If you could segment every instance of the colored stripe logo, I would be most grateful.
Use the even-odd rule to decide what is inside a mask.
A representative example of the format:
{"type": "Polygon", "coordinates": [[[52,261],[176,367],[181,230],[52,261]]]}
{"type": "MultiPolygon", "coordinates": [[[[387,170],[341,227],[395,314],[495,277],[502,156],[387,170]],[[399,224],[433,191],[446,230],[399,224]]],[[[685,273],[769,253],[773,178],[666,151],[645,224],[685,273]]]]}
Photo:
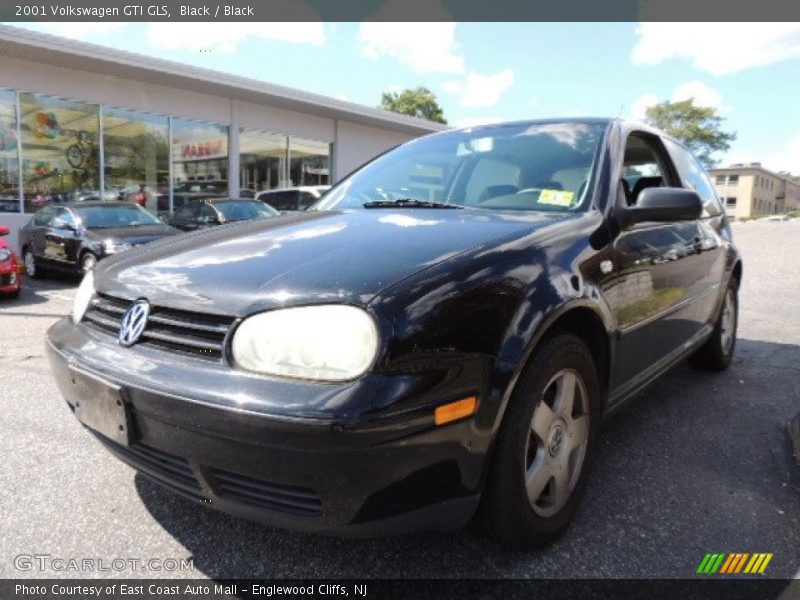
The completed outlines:
{"type": "Polygon", "coordinates": [[[707,553],[702,560],[696,570],[696,574],[763,574],[767,566],[773,557],[773,553],[707,553]]]}

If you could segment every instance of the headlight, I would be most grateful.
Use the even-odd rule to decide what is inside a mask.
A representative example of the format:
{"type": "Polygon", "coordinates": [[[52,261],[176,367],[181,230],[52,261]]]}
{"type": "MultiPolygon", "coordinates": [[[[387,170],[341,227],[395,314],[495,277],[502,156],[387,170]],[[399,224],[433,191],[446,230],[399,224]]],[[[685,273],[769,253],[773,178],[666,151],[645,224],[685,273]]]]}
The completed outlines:
{"type": "Polygon", "coordinates": [[[363,374],[371,365],[375,358],[378,347],[378,332],[373,318],[362,309],[343,305],[324,305],[276,310],[255,315],[244,320],[237,329],[233,339],[232,352],[235,365],[243,369],[268,374],[298,378],[331,381],[343,381],[353,379],[363,374]]]}
{"type": "Polygon", "coordinates": [[[74,303],[72,314],[73,323],[79,323],[83,317],[88,307],[94,293],[94,276],[93,271],[89,271],[83,278],[76,293],[74,303]]]}
{"type": "Polygon", "coordinates": [[[6,248],[0,248],[0,262],[4,262],[10,259],[12,254],[10,250],[6,248]]]}
{"type": "Polygon", "coordinates": [[[134,246],[130,243],[124,242],[116,242],[113,240],[109,239],[104,241],[104,248],[106,253],[111,254],[120,252],[131,249],[134,246]]]}

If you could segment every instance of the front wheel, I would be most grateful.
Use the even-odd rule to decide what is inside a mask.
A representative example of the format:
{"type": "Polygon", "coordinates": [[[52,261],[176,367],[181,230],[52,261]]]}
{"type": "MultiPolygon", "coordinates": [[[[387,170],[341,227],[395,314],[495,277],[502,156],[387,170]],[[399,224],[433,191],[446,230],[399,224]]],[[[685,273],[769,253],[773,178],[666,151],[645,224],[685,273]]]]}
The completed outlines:
{"type": "Polygon", "coordinates": [[[90,252],[86,252],[82,257],[81,262],[81,270],[84,275],[90,271],[94,269],[97,263],[97,257],[90,252]]]}
{"type": "Polygon", "coordinates": [[[597,373],[591,354],[584,342],[572,334],[557,334],[535,351],[523,373],[506,413],[499,433],[480,509],[480,517],[489,533],[509,547],[529,548],[552,541],[565,530],[576,512],[587,480],[599,424],[600,394],[597,373]]]}
{"type": "Polygon", "coordinates": [[[738,282],[733,278],[726,291],[718,318],[711,336],[690,358],[690,363],[697,368],[713,371],[723,371],[731,364],[735,348],[738,319],[738,282]]]}
{"type": "Polygon", "coordinates": [[[44,271],[39,266],[38,262],[33,254],[29,249],[25,249],[23,253],[23,261],[27,275],[33,279],[38,279],[44,277],[44,271]]]}

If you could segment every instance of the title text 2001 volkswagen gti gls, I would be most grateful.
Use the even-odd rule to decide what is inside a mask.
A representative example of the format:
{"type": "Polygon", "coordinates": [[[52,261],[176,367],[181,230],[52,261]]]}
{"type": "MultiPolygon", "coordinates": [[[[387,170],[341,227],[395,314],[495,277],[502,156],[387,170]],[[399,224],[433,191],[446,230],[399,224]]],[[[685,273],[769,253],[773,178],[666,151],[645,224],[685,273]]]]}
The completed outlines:
{"type": "Polygon", "coordinates": [[[194,500],[234,514],[290,528],[369,535],[461,527],[477,513],[489,532],[510,546],[525,547],[555,538],[575,514],[595,451],[600,420],[686,356],[708,370],[728,367],[734,350],[741,262],[724,212],[702,167],[682,145],[657,131],[616,120],[586,119],[514,123],[438,133],[404,144],[345,178],[306,214],[215,228],[150,244],[104,261],[80,285],[72,315],[54,325],[48,335],[48,352],[59,387],[76,417],[113,453],[153,479],[194,500]]]}

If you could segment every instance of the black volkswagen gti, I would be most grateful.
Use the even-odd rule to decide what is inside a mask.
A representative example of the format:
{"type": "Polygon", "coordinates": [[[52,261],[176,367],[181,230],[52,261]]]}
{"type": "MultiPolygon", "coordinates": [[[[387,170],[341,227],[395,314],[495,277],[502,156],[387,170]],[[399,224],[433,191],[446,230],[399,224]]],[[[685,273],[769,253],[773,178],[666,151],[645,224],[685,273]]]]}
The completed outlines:
{"type": "Polygon", "coordinates": [[[575,515],[596,449],[600,421],[685,357],[703,369],[726,369],[734,351],[741,263],[725,214],[702,167],[682,145],[655,130],[617,120],[583,119],[513,123],[438,133],[399,146],[344,179],[308,214],[220,227],[151,244],[105,261],[82,281],[72,315],[53,325],[46,340],[53,371],[70,408],[110,451],[156,481],[206,506],[288,528],[369,535],[463,526],[477,512],[489,531],[509,546],[526,547],[553,539],[575,515]]]}

